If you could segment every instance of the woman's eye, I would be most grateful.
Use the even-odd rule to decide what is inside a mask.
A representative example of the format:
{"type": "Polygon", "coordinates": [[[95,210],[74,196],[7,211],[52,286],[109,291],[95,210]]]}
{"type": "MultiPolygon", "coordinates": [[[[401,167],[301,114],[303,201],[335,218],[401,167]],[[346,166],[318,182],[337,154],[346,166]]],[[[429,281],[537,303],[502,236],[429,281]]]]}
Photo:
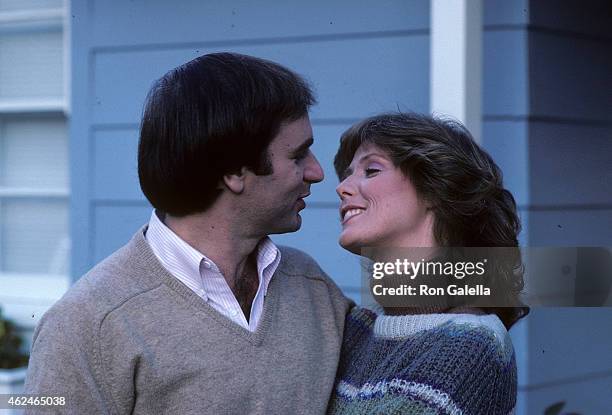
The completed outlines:
{"type": "Polygon", "coordinates": [[[374,175],[379,172],[380,172],[380,169],[374,168],[366,168],[365,171],[366,178],[367,177],[374,175]]]}

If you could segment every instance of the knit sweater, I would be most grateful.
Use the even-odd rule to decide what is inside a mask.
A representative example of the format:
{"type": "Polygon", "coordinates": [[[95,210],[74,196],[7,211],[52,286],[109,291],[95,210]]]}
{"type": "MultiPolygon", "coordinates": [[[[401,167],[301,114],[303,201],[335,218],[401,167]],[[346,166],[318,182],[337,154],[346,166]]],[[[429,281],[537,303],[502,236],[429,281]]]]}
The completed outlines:
{"type": "Polygon", "coordinates": [[[249,332],[220,314],[164,269],[148,246],[141,229],[127,245],[98,265],[76,283],[43,317],[35,332],[26,385],[26,393],[66,397],[67,405],[54,413],[77,414],[225,414],[324,413],[332,391],[337,368],[345,319],[350,303],[310,257],[298,250],[281,247],[282,259],[270,283],[260,324],[255,332],[249,332]]]}
{"type": "Polygon", "coordinates": [[[504,415],[514,412],[517,390],[517,378],[514,352],[508,333],[496,315],[432,314],[405,316],[391,316],[379,315],[367,309],[355,307],[347,317],[345,332],[335,389],[328,410],[329,414],[445,414],[504,415]]]}

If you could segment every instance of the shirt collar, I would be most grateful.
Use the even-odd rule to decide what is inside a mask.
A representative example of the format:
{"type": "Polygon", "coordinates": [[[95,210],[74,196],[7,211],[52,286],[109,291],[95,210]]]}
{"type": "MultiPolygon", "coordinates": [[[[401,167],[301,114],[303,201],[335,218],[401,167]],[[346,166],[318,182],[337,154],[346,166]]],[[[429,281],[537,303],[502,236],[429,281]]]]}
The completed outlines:
{"type": "MultiPolygon", "coordinates": [[[[216,264],[210,259],[183,240],[160,220],[158,213],[154,210],[151,215],[148,228],[146,232],[146,238],[155,254],[165,267],[193,290],[203,289],[202,278],[208,272],[215,272],[221,275],[216,264]],[[207,261],[211,266],[206,268],[201,265],[207,261]]],[[[266,294],[269,283],[280,262],[281,256],[280,250],[267,235],[257,244],[257,265],[260,289],[266,294]]]]}
{"type": "Polygon", "coordinates": [[[281,255],[280,251],[270,238],[267,236],[261,240],[257,247],[257,260],[258,274],[260,282],[260,290],[263,290],[264,296],[266,295],[269,283],[281,260],[281,255]]]}
{"type": "Polygon", "coordinates": [[[158,216],[157,212],[153,211],[150,219],[148,228],[146,232],[146,238],[155,254],[165,267],[169,271],[187,285],[193,290],[201,288],[200,264],[204,261],[208,261],[212,264],[213,262],[182,239],[163,223],[158,216]]]}

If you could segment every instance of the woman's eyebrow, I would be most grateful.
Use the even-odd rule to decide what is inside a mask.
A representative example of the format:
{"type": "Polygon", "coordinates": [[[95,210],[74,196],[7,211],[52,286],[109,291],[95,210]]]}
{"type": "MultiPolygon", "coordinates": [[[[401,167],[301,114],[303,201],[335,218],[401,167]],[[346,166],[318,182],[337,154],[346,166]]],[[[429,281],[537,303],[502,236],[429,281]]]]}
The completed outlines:
{"type": "Polygon", "coordinates": [[[372,153],[368,153],[360,158],[359,163],[362,163],[368,159],[375,157],[383,158],[387,158],[385,156],[379,153],[375,152],[370,152],[372,153]]]}
{"type": "MultiPolygon", "coordinates": [[[[387,158],[385,156],[379,153],[375,152],[370,152],[363,156],[357,161],[357,165],[362,164],[369,159],[374,157],[385,158],[387,158]]],[[[340,179],[343,180],[347,177],[351,175],[353,172],[353,168],[349,166],[343,172],[340,179]]]]}

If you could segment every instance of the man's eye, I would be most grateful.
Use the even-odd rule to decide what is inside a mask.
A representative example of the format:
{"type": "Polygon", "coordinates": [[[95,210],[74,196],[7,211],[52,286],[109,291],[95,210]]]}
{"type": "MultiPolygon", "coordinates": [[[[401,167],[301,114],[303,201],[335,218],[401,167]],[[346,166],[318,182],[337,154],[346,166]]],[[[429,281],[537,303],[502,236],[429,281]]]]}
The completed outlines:
{"type": "Polygon", "coordinates": [[[379,172],[380,172],[380,169],[374,168],[366,168],[365,171],[366,178],[367,177],[374,175],[379,172]]]}

